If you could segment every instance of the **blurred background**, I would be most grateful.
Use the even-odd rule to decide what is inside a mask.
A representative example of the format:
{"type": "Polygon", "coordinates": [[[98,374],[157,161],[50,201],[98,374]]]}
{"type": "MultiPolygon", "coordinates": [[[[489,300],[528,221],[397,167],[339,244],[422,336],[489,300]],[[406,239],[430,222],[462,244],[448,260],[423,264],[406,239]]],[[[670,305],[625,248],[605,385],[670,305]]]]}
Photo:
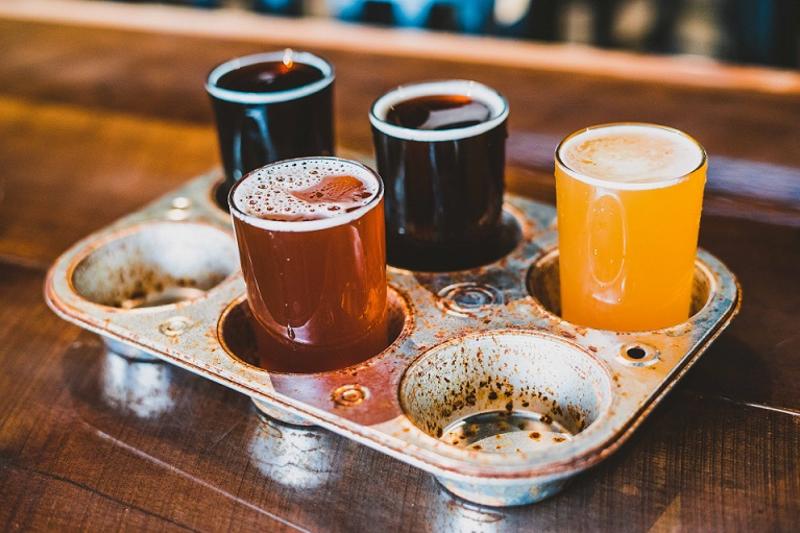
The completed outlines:
{"type": "Polygon", "coordinates": [[[189,5],[204,9],[228,7],[290,17],[332,17],[355,23],[429,29],[439,31],[490,35],[545,42],[578,42],[605,48],[622,49],[664,54],[690,54],[712,57],[735,63],[758,64],[792,68],[800,67],[800,0],[165,0],[157,3],[189,5]]]}

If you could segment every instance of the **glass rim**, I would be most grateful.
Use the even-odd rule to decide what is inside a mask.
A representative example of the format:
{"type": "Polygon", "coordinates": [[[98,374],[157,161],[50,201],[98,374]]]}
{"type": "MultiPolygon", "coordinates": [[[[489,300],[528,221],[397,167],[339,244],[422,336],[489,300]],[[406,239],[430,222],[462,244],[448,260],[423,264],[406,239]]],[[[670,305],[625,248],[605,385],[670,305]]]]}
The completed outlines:
{"type": "Polygon", "coordinates": [[[205,88],[210,95],[224,101],[246,104],[264,104],[284,102],[294,100],[316,93],[330,85],[335,80],[335,71],[333,65],[324,58],[309,52],[287,48],[283,50],[246,55],[227,60],[212,68],[206,79],[205,88]],[[216,84],[222,76],[237,69],[264,61],[282,61],[291,52],[292,61],[303,64],[313,66],[322,72],[323,78],[314,82],[294,88],[281,91],[267,92],[259,92],[237,91],[220,87],[216,84]]]}
{"type": "Polygon", "coordinates": [[[434,142],[453,141],[476,136],[492,130],[506,120],[509,114],[509,103],[505,96],[495,89],[478,81],[462,79],[439,79],[416,82],[397,86],[378,97],[370,106],[369,117],[372,126],[383,133],[392,137],[408,141],[427,142],[434,142]],[[475,87],[489,97],[484,99],[475,98],[490,106],[493,116],[488,120],[472,126],[442,130],[425,130],[400,126],[386,122],[386,112],[379,116],[378,108],[384,104],[387,109],[391,107],[392,97],[397,94],[408,93],[397,99],[397,103],[419,96],[456,95],[472,96],[469,91],[475,87]],[[489,99],[494,99],[500,106],[492,106],[489,99]],[[457,89],[445,89],[449,86],[457,89]]]}
{"type": "Polygon", "coordinates": [[[574,131],[560,141],[555,150],[555,162],[557,167],[573,178],[593,186],[611,189],[636,191],[637,190],[647,190],[671,187],[682,182],[707,164],[707,154],[704,148],[694,137],[679,129],[655,123],[631,121],[628,122],[615,122],[605,123],[584,127],[574,131]],[[591,176],[573,169],[562,160],[561,153],[562,149],[568,141],[580,135],[590,131],[613,127],[629,126],[647,128],[655,128],[677,134],[692,143],[700,151],[700,162],[689,171],[681,175],[650,182],[619,182],[591,176]]]}
{"type": "Polygon", "coordinates": [[[347,224],[361,218],[377,206],[384,197],[384,184],[379,174],[374,170],[358,161],[332,156],[307,156],[276,161],[249,172],[238,181],[231,188],[228,194],[228,203],[230,214],[249,225],[270,231],[300,233],[333,228],[347,224]],[[294,163],[304,161],[336,161],[358,168],[375,178],[379,186],[376,194],[365,204],[349,212],[327,218],[314,220],[286,221],[272,220],[258,217],[244,212],[234,201],[235,192],[251,175],[263,169],[294,163]]]}

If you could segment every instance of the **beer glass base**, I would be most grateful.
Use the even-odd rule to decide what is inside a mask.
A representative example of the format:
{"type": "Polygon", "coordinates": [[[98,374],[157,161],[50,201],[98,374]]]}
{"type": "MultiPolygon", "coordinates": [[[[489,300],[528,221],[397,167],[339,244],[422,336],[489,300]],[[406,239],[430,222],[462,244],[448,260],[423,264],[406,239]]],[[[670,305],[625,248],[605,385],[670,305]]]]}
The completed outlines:
{"type": "Polygon", "coordinates": [[[387,261],[389,265],[409,270],[439,272],[466,270],[481,267],[499,260],[513,251],[523,234],[516,218],[508,212],[504,212],[501,225],[496,234],[482,237],[469,242],[458,242],[446,241],[421,243],[417,241],[391,235],[387,236],[387,261]]]}
{"type": "MultiPolygon", "coordinates": [[[[560,280],[559,250],[555,248],[542,255],[530,268],[527,275],[527,285],[529,294],[541,305],[545,312],[569,322],[573,322],[564,316],[561,303],[560,280]]],[[[688,319],[691,319],[705,307],[712,295],[712,275],[704,268],[700,262],[695,261],[688,319]]],[[[578,322],[579,327],[584,325],[578,322]]],[[[648,331],[643,329],[637,331],[648,331]]]]}
{"type": "MultiPolygon", "coordinates": [[[[241,297],[229,305],[220,318],[218,329],[223,347],[230,356],[244,363],[273,373],[290,374],[314,374],[320,372],[336,371],[351,365],[347,365],[305,372],[297,368],[292,368],[287,371],[282,368],[276,369],[264,364],[269,361],[271,357],[264,357],[259,348],[259,342],[263,343],[266,334],[256,323],[245,297],[241,297]]],[[[387,318],[388,333],[386,341],[372,356],[377,356],[403,336],[412,322],[411,308],[406,297],[402,293],[390,286],[387,295],[388,307],[387,318]]],[[[357,361],[352,364],[359,364],[366,361],[357,361]]]]}

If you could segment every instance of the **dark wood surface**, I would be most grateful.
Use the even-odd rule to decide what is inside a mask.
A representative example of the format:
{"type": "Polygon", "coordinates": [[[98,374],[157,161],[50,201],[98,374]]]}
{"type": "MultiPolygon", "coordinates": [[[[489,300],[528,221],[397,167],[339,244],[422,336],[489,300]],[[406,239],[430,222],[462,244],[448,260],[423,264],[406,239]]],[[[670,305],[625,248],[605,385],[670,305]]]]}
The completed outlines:
{"type": "Polygon", "coordinates": [[[263,423],[245,397],[173,367],[126,361],[104,352],[98,338],[58,319],[45,306],[40,295],[45,270],[60,252],[78,239],[218,163],[215,138],[202,81],[210,66],[233,55],[280,46],[266,37],[261,43],[6,20],[0,20],[0,299],[0,526],[4,530],[116,529],[497,531],[550,530],[797,530],[800,513],[800,141],[800,95],[712,89],[567,73],[320,48],[337,66],[337,131],[342,147],[370,153],[367,104],[384,90],[403,81],[432,77],[479,78],[507,93],[512,106],[509,183],[512,189],[547,201],[553,198],[549,153],[556,139],[585,124],[619,120],[646,120],[670,124],[693,133],[710,151],[712,176],[701,231],[701,244],[726,262],[742,281],[745,297],[741,315],[620,452],[575,481],[563,494],[537,505],[510,509],[481,508],[447,494],[428,474],[331,434],[263,423]]]}

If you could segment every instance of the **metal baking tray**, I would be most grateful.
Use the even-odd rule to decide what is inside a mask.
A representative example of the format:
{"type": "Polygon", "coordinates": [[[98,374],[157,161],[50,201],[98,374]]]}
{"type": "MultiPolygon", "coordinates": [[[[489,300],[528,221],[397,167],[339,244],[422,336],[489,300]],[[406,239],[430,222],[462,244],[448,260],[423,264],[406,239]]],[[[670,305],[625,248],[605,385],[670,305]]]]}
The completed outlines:
{"type": "Polygon", "coordinates": [[[262,411],[288,423],[318,425],[431,473],[449,490],[468,500],[497,507],[535,502],[558,492],[570,478],[614,453],[730,322],[740,306],[740,288],[733,274],[718,260],[702,249],[697,256],[691,319],[668,329],[634,333],[596,330],[573,325],[558,317],[558,256],[554,207],[510,195],[505,198],[505,225],[520,236],[517,246],[503,259],[481,268],[449,273],[422,273],[388,267],[392,321],[396,339],[387,349],[363,364],[320,374],[271,373],[254,365],[253,338],[230,218],[215,202],[221,174],[214,170],[75,244],[56,261],[47,275],[45,293],[48,304],[61,317],[102,336],[113,350],[133,358],[159,358],[250,396],[262,411]]]}

